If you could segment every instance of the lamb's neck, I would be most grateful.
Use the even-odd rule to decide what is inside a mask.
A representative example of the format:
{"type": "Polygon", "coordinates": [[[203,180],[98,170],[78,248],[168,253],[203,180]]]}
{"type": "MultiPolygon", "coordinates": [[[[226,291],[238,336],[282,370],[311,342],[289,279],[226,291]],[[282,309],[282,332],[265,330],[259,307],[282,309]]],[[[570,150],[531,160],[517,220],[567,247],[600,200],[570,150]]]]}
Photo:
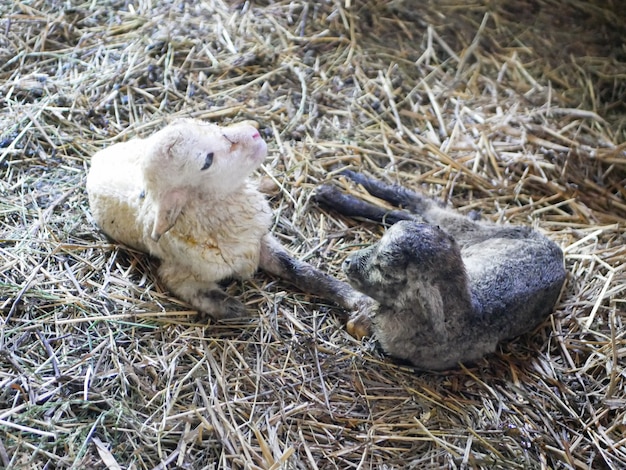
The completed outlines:
{"type": "Polygon", "coordinates": [[[237,186],[229,187],[228,189],[222,188],[217,188],[214,190],[202,188],[202,191],[198,191],[198,195],[197,200],[202,201],[214,201],[226,202],[234,198],[239,199],[243,196],[244,197],[250,191],[254,190],[249,182],[243,182],[237,186]]]}
{"type": "Polygon", "coordinates": [[[468,280],[463,276],[463,282],[442,282],[440,290],[443,300],[443,310],[447,324],[448,330],[455,329],[457,333],[462,333],[466,328],[467,324],[471,322],[475,316],[476,306],[473,300],[468,280]]]}
{"type": "Polygon", "coordinates": [[[401,309],[405,310],[407,314],[429,326],[429,330],[435,335],[443,339],[453,337],[461,333],[466,326],[469,319],[474,316],[475,308],[466,277],[454,280],[448,279],[436,281],[423,281],[409,290],[414,294],[402,299],[398,299],[396,303],[402,304],[401,309]]]}

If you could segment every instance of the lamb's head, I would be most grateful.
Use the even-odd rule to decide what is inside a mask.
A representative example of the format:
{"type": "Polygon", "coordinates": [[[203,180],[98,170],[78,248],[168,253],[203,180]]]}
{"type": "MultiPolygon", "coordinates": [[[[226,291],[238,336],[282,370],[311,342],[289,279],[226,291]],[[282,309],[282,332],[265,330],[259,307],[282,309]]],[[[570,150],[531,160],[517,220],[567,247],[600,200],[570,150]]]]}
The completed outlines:
{"type": "Polygon", "coordinates": [[[260,166],[267,153],[267,146],[256,128],[250,123],[241,123],[223,127],[214,124],[191,119],[180,119],[167,126],[147,139],[145,156],[142,162],[142,166],[146,187],[146,196],[152,198],[156,205],[156,217],[151,237],[156,240],[174,225],[185,205],[191,198],[218,199],[238,189],[252,172],[260,166]]]}
{"type": "Polygon", "coordinates": [[[454,239],[438,227],[409,221],[400,221],[387,230],[379,242],[348,257],[344,262],[343,269],[349,281],[355,288],[384,305],[396,304],[399,297],[416,290],[425,284],[435,286],[442,282],[465,282],[465,273],[459,248],[454,239]]]}

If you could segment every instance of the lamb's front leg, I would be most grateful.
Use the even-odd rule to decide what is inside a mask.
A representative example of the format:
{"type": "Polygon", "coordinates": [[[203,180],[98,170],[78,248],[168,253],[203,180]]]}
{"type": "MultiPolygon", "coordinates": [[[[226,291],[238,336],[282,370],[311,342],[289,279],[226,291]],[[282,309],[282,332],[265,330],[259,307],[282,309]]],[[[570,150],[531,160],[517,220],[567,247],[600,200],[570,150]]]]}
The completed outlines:
{"type": "MultiPolygon", "coordinates": [[[[421,194],[399,185],[390,185],[356,172],[345,170],[342,174],[363,187],[372,195],[405,209],[415,215],[414,219],[433,225],[437,225],[453,236],[459,237],[458,241],[462,241],[470,234],[484,231],[484,227],[480,223],[443,206],[440,202],[426,195],[421,194]]],[[[401,214],[405,211],[389,211],[395,215],[397,213],[401,214]]],[[[377,218],[373,218],[368,214],[364,216],[377,220],[377,218]]],[[[411,220],[410,216],[405,218],[411,220]]]]}
{"type": "Polygon", "coordinates": [[[216,320],[233,319],[247,316],[248,313],[244,304],[238,300],[230,296],[221,290],[216,283],[199,282],[182,267],[166,263],[162,263],[159,269],[159,276],[166,286],[174,295],[187,302],[193,307],[198,310],[199,314],[209,316],[216,320]]]}
{"type": "Polygon", "coordinates": [[[371,220],[379,223],[392,225],[401,220],[411,220],[420,221],[419,217],[404,210],[391,210],[374,205],[355,196],[343,193],[339,188],[332,184],[326,184],[317,188],[314,198],[317,203],[329,209],[349,217],[359,217],[371,220]]]}
{"type": "Polygon", "coordinates": [[[348,324],[348,331],[355,336],[360,337],[370,334],[369,317],[375,309],[376,303],[373,299],[355,290],[348,284],[320,271],[309,264],[296,259],[291,255],[287,251],[271,234],[267,234],[262,240],[260,262],[260,266],[263,270],[287,280],[296,285],[299,289],[319,297],[330,300],[346,310],[352,312],[351,319],[348,324]],[[353,329],[351,325],[355,325],[355,319],[357,327],[353,329]]]}
{"type": "Polygon", "coordinates": [[[423,215],[436,207],[440,207],[436,201],[427,196],[415,192],[409,189],[399,185],[390,185],[383,182],[360,173],[349,170],[344,170],[341,174],[356,183],[364,187],[367,192],[396,206],[401,206],[414,213],[423,215]]]}

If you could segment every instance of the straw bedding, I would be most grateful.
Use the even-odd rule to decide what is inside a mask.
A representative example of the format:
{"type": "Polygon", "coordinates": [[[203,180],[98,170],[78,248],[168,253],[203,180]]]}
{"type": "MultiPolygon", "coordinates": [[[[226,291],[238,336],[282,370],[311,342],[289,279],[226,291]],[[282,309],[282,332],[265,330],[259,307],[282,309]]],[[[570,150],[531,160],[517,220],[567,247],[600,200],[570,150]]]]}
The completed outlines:
{"type": "Polygon", "coordinates": [[[239,2],[0,1],[0,161],[0,464],[9,468],[321,468],[622,468],[626,466],[625,320],[626,118],[626,21],[617,1],[361,1],[356,0],[239,2]],[[446,373],[418,372],[383,357],[371,341],[357,342],[344,331],[345,312],[261,273],[248,282],[232,282],[225,288],[248,304],[252,317],[235,323],[204,323],[160,286],[152,259],[108,241],[90,219],[84,185],[90,155],[106,145],[151,132],[180,115],[223,122],[256,118],[271,149],[260,175],[275,211],[274,232],[296,255],[342,278],[340,263],[350,251],[377,239],[384,229],[321,210],[312,200],[316,185],[331,179],[357,193],[335,174],[345,165],[428,192],[465,212],[480,211],[486,219],[536,226],[564,248],[569,277],[554,315],[531,334],[502,345],[499,352],[474,365],[446,373]]]}

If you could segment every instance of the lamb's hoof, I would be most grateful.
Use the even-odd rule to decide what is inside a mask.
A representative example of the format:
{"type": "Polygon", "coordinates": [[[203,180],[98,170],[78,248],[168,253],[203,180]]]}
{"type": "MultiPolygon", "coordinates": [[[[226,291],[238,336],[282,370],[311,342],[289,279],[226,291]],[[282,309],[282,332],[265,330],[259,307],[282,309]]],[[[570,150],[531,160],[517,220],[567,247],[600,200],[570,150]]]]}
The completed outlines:
{"type": "Polygon", "coordinates": [[[245,305],[235,298],[229,296],[219,290],[203,291],[202,298],[202,308],[199,309],[198,316],[202,318],[210,317],[216,321],[242,318],[248,316],[248,312],[245,305]]]}
{"type": "Polygon", "coordinates": [[[372,332],[372,322],[371,318],[368,314],[363,312],[359,312],[352,316],[348,321],[346,327],[347,330],[350,335],[360,340],[364,337],[371,336],[372,332]]]}
{"type": "Polygon", "coordinates": [[[318,187],[315,192],[313,198],[317,203],[331,207],[335,204],[339,197],[343,195],[339,189],[333,185],[329,184],[325,184],[318,187]]]}
{"type": "Polygon", "coordinates": [[[235,298],[229,297],[220,305],[220,309],[219,316],[215,317],[220,320],[232,319],[236,319],[248,316],[248,312],[244,304],[235,298]]]}

